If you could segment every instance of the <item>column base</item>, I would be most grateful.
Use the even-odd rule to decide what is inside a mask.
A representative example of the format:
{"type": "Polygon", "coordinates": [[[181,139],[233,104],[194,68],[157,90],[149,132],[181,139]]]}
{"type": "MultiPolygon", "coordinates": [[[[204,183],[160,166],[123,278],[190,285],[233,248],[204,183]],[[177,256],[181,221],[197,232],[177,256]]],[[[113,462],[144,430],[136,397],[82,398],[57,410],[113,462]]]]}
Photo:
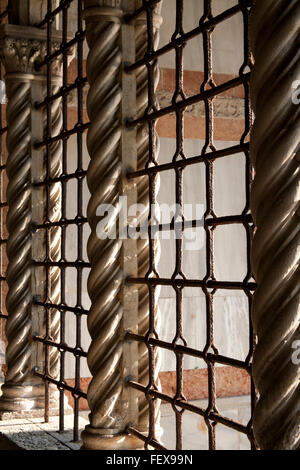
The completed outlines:
{"type": "MultiPolygon", "coordinates": [[[[23,385],[19,386],[15,385],[4,384],[2,387],[2,395],[0,398],[0,421],[22,418],[39,418],[44,416],[45,402],[45,388],[43,384],[27,385],[23,385]]],[[[49,416],[55,416],[59,415],[59,393],[55,386],[53,387],[50,386],[50,391],[49,416]]],[[[65,414],[69,414],[73,412],[72,408],[69,405],[66,397],[65,410],[65,414]]]]}
{"type": "Polygon", "coordinates": [[[88,425],[82,433],[81,438],[83,442],[82,450],[124,450],[144,450],[144,444],[141,440],[134,436],[129,435],[125,433],[115,434],[116,435],[103,434],[103,430],[96,429],[88,425]]]}

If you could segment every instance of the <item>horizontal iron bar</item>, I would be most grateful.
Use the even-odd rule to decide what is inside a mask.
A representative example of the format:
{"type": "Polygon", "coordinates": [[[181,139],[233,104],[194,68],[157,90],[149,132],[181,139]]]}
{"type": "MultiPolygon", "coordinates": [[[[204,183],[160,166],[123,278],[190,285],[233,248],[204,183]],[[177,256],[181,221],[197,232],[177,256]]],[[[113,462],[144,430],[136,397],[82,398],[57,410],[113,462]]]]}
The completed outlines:
{"type": "Polygon", "coordinates": [[[51,340],[36,336],[32,338],[35,341],[43,344],[49,346],[53,347],[60,350],[72,353],[74,356],[87,357],[87,352],[81,350],[77,348],[73,348],[67,345],[68,344],[63,344],[57,343],[51,340]]]}
{"type": "Polygon", "coordinates": [[[50,137],[42,141],[36,143],[34,147],[38,148],[49,145],[60,140],[62,140],[66,139],[75,134],[81,133],[88,129],[88,128],[90,124],[89,122],[87,123],[81,124],[74,127],[72,129],[63,131],[57,135],[53,137],[50,137]]]}
{"type": "Polygon", "coordinates": [[[249,435],[248,429],[247,427],[228,418],[221,416],[218,412],[214,411],[206,410],[195,405],[190,404],[182,399],[173,398],[163,393],[153,389],[149,389],[146,387],[138,383],[133,381],[129,381],[128,385],[137,390],[142,392],[146,394],[147,393],[155,398],[157,398],[167,402],[177,407],[187,411],[191,411],[214,422],[222,424],[228,427],[244,434],[249,435]]]}
{"type": "Polygon", "coordinates": [[[59,91],[56,93],[48,97],[48,96],[42,101],[38,103],[34,106],[38,109],[42,108],[56,100],[62,98],[62,97],[67,95],[72,91],[75,89],[78,89],[88,84],[87,76],[82,78],[77,80],[73,83],[65,87],[61,87],[59,91]]]}
{"type": "Polygon", "coordinates": [[[155,278],[138,278],[128,277],[126,280],[127,283],[132,284],[144,284],[152,286],[165,285],[169,286],[186,287],[204,287],[212,289],[218,289],[241,290],[254,291],[256,288],[256,283],[252,282],[247,282],[245,285],[243,282],[235,281],[218,281],[210,280],[206,281],[193,279],[185,279],[155,278]]]}
{"type": "Polygon", "coordinates": [[[41,181],[34,182],[33,185],[35,187],[40,187],[50,185],[56,183],[65,182],[70,180],[73,179],[81,180],[82,179],[86,176],[87,172],[86,170],[80,170],[73,173],[65,174],[60,175],[59,177],[51,178],[45,178],[45,180],[41,181]]]}
{"type": "Polygon", "coordinates": [[[47,309],[55,309],[66,312],[70,312],[76,314],[81,314],[88,315],[89,311],[80,307],[72,307],[67,305],[61,304],[54,304],[46,302],[45,303],[40,301],[34,300],[33,299],[33,304],[41,306],[47,309]]]}
{"type": "MultiPolygon", "coordinates": [[[[201,227],[206,225],[209,226],[213,226],[235,224],[252,224],[253,220],[251,214],[247,214],[245,215],[236,215],[220,217],[210,218],[206,220],[194,220],[182,222],[176,222],[172,221],[169,223],[154,225],[151,226],[151,230],[156,233],[170,230],[172,231],[176,230],[201,227]]],[[[49,222],[42,224],[33,224],[33,230],[48,229],[54,227],[61,227],[69,225],[76,225],[85,224],[88,222],[87,218],[81,217],[79,218],[62,220],[55,222],[49,222]]],[[[137,232],[142,232],[136,227],[137,232]]]]}
{"type": "Polygon", "coordinates": [[[151,338],[147,339],[143,336],[139,335],[129,332],[127,332],[125,336],[127,340],[128,339],[134,340],[145,344],[149,343],[149,344],[171,351],[175,353],[177,352],[186,355],[199,358],[205,360],[210,363],[214,364],[215,363],[226,365],[245,370],[250,373],[251,369],[247,363],[236,359],[221,355],[212,353],[208,353],[185,346],[181,345],[175,345],[155,338],[151,338]]]}
{"type": "Polygon", "coordinates": [[[34,230],[47,229],[54,227],[61,227],[71,225],[77,225],[85,224],[88,222],[87,218],[83,217],[77,217],[73,219],[66,219],[55,222],[47,222],[43,224],[33,224],[33,228],[34,230]]]}
{"type": "Polygon", "coordinates": [[[253,219],[251,214],[244,214],[246,215],[240,214],[242,215],[235,215],[209,218],[203,222],[209,226],[227,225],[232,224],[251,224],[253,223],[253,219]]]}
{"type": "MultiPolygon", "coordinates": [[[[236,215],[220,217],[216,217],[212,218],[196,220],[188,220],[177,222],[172,221],[168,223],[154,225],[150,225],[152,233],[171,231],[182,230],[184,233],[184,230],[191,228],[203,227],[208,226],[214,226],[236,224],[250,224],[254,222],[250,213],[245,215],[236,215]]],[[[135,227],[137,233],[143,233],[146,231],[142,229],[144,228],[135,227]]],[[[129,230],[133,227],[129,226],[128,225],[127,230],[129,230]]]]}
{"type": "Polygon", "coordinates": [[[183,168],[197,163],[204,163],[207,161],[211,161],[221,157],[230,156],[242,152],[249,152],[249,143],[245,143],[214,151],[206,153],[202,155],[192,157],[168,163],[162,164],[139,170],[127,173],[127,178],[131,179],[160,172],[179,168],[183,168]]]}
{"type": "Polygon", "coordinates": [[[205,100],[206,99],[212,98],[230,89],[234,88],[243,84],[246,79],[250,79],[250,72],[246,74],[245,73],[244,78],[240,76],[226,82],[213,88],[204,91],[185,99],[180,100],[173,104],[156,111],[152,112],[149,114],[144,115],[137,119],[131,121],[127,121],[126,124],[127,128],[131,128],[136,126],[145,122],[152,121],[156,120],[166,115],[176,112],[176,110],[182,110],[192,105],[205,100]]]}
{"type": "Polygon", "coordinates": [[[90,264],[88,262],[78,261],[72,261],[74,262],[68,261],[56,261],[58,262],[50,261],[37,261],[33,260],[33,264],[36,266],[41,266],[50,267],[55,266],[63,268],[71,267],[80,268],[90,268],[90,264]]]}
{"type": "Polygon", "coordinates": [[[128,434],[132,434],[134,435],[150,446],[157,450],[167,450],[167,448],[163,446],[156,440],[152,438],[153,439],[148,439],[148,438],[133,427],[131,426],[129,426],[126,430],[128,434]]]}
{"type": "Polygon", "coordinates": [[[144,65],[148,62],[150,62],[162,55],[165,54],[173,49],[177,46],[181,46],[189,40],[203,33],[212,28],[218,24],[230,18],[241,11],[240,5],[236,5],[226,10],[220,14],[202,23],[202,24],[186,33],[181,35],[161,48],[154,51],[150,54],[146,54],[144,58],[126,67],[125,70],[128,73],[135,71],[138,68],[144,65]]]}
{"type": "Polygon", "coordinates": [[[87,394],[77,389],[66,384],[65,382],[56,380],[51,377],[51,376],[37,372],[35,372],[35,375],[39,376],[41,378],[45,381],[55,384],[58,388],[59,389],[63,389],[68,391],[72,393],[73,394],[77,395],[82,398],[87,399],[87,394]]]}

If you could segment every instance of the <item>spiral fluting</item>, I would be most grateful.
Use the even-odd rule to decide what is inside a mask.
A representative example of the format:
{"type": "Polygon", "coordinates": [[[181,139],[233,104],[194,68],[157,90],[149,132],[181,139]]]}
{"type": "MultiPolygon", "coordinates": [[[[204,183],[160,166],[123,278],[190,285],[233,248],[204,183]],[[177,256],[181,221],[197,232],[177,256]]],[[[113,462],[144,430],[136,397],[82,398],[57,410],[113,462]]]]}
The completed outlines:
{"type": "Polygon", "coordinates": [[[255,437],[261,449],[300,449],[300,367],[292,360],[294,340],[300,340],[300,315],[299,302],[300,298],[299,251],[300,242],[299,205],[299,142],[300,108],[292,102],[293,82],[299,79],[300,73],[299,29],[300,25],[300,5],[298,0],[284,1],[265,0],[264,2],[256,2],[252,12],[251,31],[252,50],[255,62],[251,80],[252,105],[256,117],[251,136],[251,158],[256,173],[252,189],[251,208],[256,228],[252,250],[252,268],[258,285],[254,298],[252,315],[254,328],[258,338],[253,363],[253,377],[260,396],[255,410],[253,422],[255,437]]]}
{"type": "MultiPolygon", "coordinates": [[[[51,224],[59,221],[61,217],[61,187],[60,183],[54,183],[50,185],[49,194],[49,211],[46,217],[51,224]]],[[[62,167],[62,146],[61,141],[55,141],[49,146],[50,174],[51,179],[57,178],[61,175],[62,167]]],[[[55,226],[49,230],[50,247],[49,248],[49,255],[52,262],[59,262],[61,254],[61,227],[55,226]]],[[[57,306],[60,302],[60,268],[56,266],[51,266],[49,270],[49,278],[51,287],[50,292],[51,297],[49,300],[57,306]]],[[[52,136],[59,134],[62,126],[62,117],[61,100],[55,100],[51,107],[51,132],[52,136]]],[[[50,310],[50,335],[53,341],[58,343],[60,335],[60,314],[58,310],[54,308],[50,310]]],[[[59,371],[59,366],[60,354],[58,348],[50,348],[49,354],[50,356],[50,372],[52,377],[57,378],[59,371]]],[[[59,90],[59,86],[53,86],[53,95],[59,90]]]]}
{"type": "MultiPolygon", "coordinates": [[[[136,72],[137,104],[137,116],[140,117],[144,114],[148,104],[148,75],[147,68],[144,66],[139,68],[136,72]]],[[[138,287],[139,305],[138,303],[139,319],[138,331],[140,335],[145,337],[149,329],[149,299],[148,286],[141,284],[138,287]]],[[[149,159],[149,146],[148,123],[142,123],[137,130],[137,165],[139,170],[145,168],[149,159]]],[[[145,211],[139,215],[139,223],[143,228],[147,222],[149,211],[149,182],[147,176],[143,176],[138,179],[137,185],[138,203],[143,205],[145,211]]],[[[147,25],[145,20],[137,22],[135,30],[136,54],[136,60],[143,58],[147,51],[147,25]]],[[[138,257],[138,277],[144,277],[149,269],[149,244],[148,239],[139,238],[137,243],[138,257]]],[[[148,349],[144,343],[140,343],[138,351],[139,357],[138,364],[139,382],[147,387],[149,380],[149,360],[148,349]]],[[[139,429],[146,432],[149,422],[149,407],[147,399],[145,395],[140,395],[139,400],[139,429]]],[[[155,372],[155,382],[157,387],[160,388],[158,376],[159,370],[159,350],[157,347],[154,352],[155,372]]],[[[159,70],[156,64],[154,74],[154,90],[156,90],[159,79],[159,70]]],[[[158,428],[160,419],[159,404],[156,400],[155,421],[158,428]]],[[[157,48],[159,41],[159,30],[155,28],[154,39],[154,47],[157,48]]],[[[159,140],[157,134],[155,134],[155,159],[159,151],[159,140]]],[[[156,306],[155,315],[155,321],[156,331],[158,331],[159,315],[159,310],[156,306]]],[[[155,240],[156,258],[156,266],[159,260],[159,241],[155,240]]],[[[156,179],[156,193],[159,189],[159,174],[156,179]]],[[[155,8],[160,10],[161,5],[155,8]]]]}
{"type": "Polygon", "coordinates": [[[7,245],[8,266],[7,273],[8,293],[6,299],[8,318],[6,324],[6,335],[8,343],[6,354],[7,367],[6,386],[24,383],[30,372],[30,365],[31,347],[30,343],[31,327],[31,271],[32,267],[31,254],[31,160],[29,151],[30,147],[30,119],[31,111],[30,92],[31,86],[30,82],[22,82],[7,80],[7,94],[8,98],[7,113],[8,130],[7,135],[7,147],[9,156],[7,162],[7,175],[9,181],[7,191],[8,212],[7,217],[7,227],[9,234],[7,245]]]}
{"type": "MultiPolygon", "coordinates": [[[[93,428],[103,429],[103,434],[119,433],[124,424],[121,415],[118,411],[118,404],[122,390],[122,377],[121,372],[122,350],[121,328],[122,318],[122,306],[119,298],[123,280],[120,260],[122,244],[118,238],[101,239],[97,233],[97,225],[101,219],[97,214],[97,208],[102,204],[110,204],[118,209],[118,202],[120,187],[121,168],[120,153],[121,131],[120,116],[121,88],[119,82],[119,77],[122,58],[119,46],[120,26],[119,22],[111,21],[109,17],[103,17],[95,22],[87,20],[87,39],[90,50],[87,61],[87,74],[90,87],[87,100],[87,108],[91,123],[87,139],[88,150],[91,158],[88,170],[87,181],[91,196],[87,211],[91,232],[88,244],[88,256],[91,263],[91,269],[88,281],[88,290],[91,301],[91,307],[88,318],[88,327],[91,337],[91,343],[88,353],[88,364],[92,375],[92,379],[88,390],[88,401],[91,412],[90,423],[93,428]]],[[[117,209],[108,228],[116,226],[119,213],[117,209]]]]}

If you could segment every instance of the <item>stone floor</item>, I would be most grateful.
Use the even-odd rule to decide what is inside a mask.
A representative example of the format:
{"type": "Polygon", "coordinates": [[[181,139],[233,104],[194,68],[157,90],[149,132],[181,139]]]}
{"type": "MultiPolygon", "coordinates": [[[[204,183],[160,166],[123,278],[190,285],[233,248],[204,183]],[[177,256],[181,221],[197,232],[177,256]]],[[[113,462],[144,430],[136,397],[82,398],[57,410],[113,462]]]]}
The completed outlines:
{"type": "MultiPolygon", "coordinates": [[[[0,450],[15,450],[11,448],[12,444],[20,450],[79,450],[81,446],[80,442],[76,443],[72,442],[73,435],[72,431],[73,427],[73,416],[68,414],[65,418],[65,432],[61,433],[57,432],[58,426],[58,417],[50,417],[50,423],[44,423],[41,418],[23,419],[19,419],[0,421],[0,450]],[[8,445],[7,439],[10,447],[5,447],[8,445]]],[[[87,422],[84,418],[80,417],[79,422],[79,429],[83,430],[87,422]]]]}
{"type": "MultiPolygon", "coordinates": [[[[65,416],[66,431],[62,433],[57,433],[58,417],[51,418],[50,423],[43,423],[41,418],[25,419],[18,419],[10,421],[0,421],[0,450],[24,449],[29,450],[80,450],[81,443],[72,442],[73,415],[65,416]]],[[[183,415],[183,450],[208,450],[208,436],[206,424],[201,416],[185,411],[183,415]]],[[[248,424],[250,409],[250,400],[249,396],[217,399],[217,406],[221,415],[243,424],[248,424]]],[[[245,450],[250,449],[249,441],[246,436],[220,424],[216,428],[216,445],[218,450],[245,450]]],[[[176,436],[175,415],[171,405],[165,404],[161,406],[161,425],[163,429],[162,442],[168,449],[172,450],[176,448],[176,436]]],[[[82,430],[87,422],[88,412],[81,412],[79,426],[82,430]]],[[[192,403],[202,408],[206,408],[208,401],[200,400],[192,403]]]]}

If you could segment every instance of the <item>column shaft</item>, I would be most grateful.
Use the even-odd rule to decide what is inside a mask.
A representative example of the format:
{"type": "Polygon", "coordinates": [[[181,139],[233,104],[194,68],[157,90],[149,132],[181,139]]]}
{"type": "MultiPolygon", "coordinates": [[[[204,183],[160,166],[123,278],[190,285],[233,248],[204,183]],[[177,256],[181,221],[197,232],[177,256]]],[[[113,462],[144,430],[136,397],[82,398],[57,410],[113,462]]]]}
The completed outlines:
{"type": "MultiPolygon", "coordinates": [[[[136,70],[137,104],[137,116],[140,117],[144,114],[148,105],[148,73],[146,65],[136,70]]],[[[135,23],[136,60],[142,59],[145,55],[149,46],[148,39],[146,12],[138,17],[135,23]]],[[[149,143],[148,124],[144,123],[139,126],[137,133],[137,164],[139,170],[145,168],[149,159],[149,143]]],[[[139,285],[138,289],[139,295],[139,334],[145,336],[149,329],[149,298],[148,287],[145,285],[139,285]]],[[[143,205],[145,211],[140,214],[139,222],[141,226],[146,226],[149,212],[149,183],[147,175],[138,179],[137,187],[138,191],[138,203],[143,205]]],[[[141,237],[138,241],[138,277],[144,277],[149,269],[149,240],[141,237]]],[[[139,382],[147,387],[149,379],[149,359],[148,350],[145,344],[139,343],[139,382]]],[[[144,432],[147,432],[149,423],[149,409],[148,402],[145,396],[140,394],[139,403],[139,429],[144,432]]],[[[162,1],[154,7],[154,47],[157,48],[159,41],[159,28],[162,21],[160,13],[162,1]]],[[[155,348],[155,381],[159,389],[160,387],[158,376],[159,370],[159,349],[155,348]]],[[[160,434],[159,420],[160,420],[159,412],[160,404],[157,399],[155,414],[156,433],[158,438],[160,434]]],[[[159,69],[156,63],[154,77],[154,90],[156,90],[159,80],[159,69]]],[[[159,241],[155,240],[155,245],[156,251],[156,266],[160,256],[160,250],[159,241]]],[[[155,159],[157,158],[159,150],[159,140],[155,131],[155,159]]],[[[160,312],[156,306],[155,315],[155,327],[158,328],[160,312]]],[[[159,188],[159,174],[156,178],[156,192],[159,188]]],[[[142,2],[138,0],[136,7],[140,7],[142,2]]]]}
{"type": "MultiPolygon", "coordinates": [[[[45,297],[45,269],[34,267],[32,259],[43,260],[45,255],[45,234],[33,234],[33,224],[45,222],[45,190],[35,190],[33,183],[44,180],[45,174],[44,150],[35,149],[35,143],[44,139],[46,126],[45,110],[36,110],[33,105],[46,96],[46,82],[45,69],[36,70],[35,64],[44,59],[46,52],[46,37],[44,31],[31,27],[11,25],[4,25],[1,30],[0,39],[1,58],[6,70],[5,78],[8,98],[7,115],[7,147],[8,151],[7,174],[9,182],[7,190],[8,211],[7,226],[9,234],[7,243],[8,265],[7,272],[8,292],[6,301],[8,316],[6,327],[7,345],[6,360],[8,369],[2,389],[3,394],[0,401],[0,414],[2,418],[24,416],[28,413],[32,416],[42,415],[44,407],[44,385],[42,380],[35,375],[35,369],[44,367],[43,352],[41,346],[32,340],[34,336],[42,336],[45,328],[45,312],[34,305],[33,297],[45,297]]],[[[60,216],[60,184],[53,184],[50,190],[50,221],[58,220],[60,216]]],[[[60,146],[54,143],[50,148],[50,177],[56,177],[60,171],[60,146]]],[[[59,268],[53,268],[50,273],[50,301],[57,303],[59,292],[59,268]]],[[[60,254],[60,246],[59,235],[56,229],[50,233],[50,256],[55,262],[60,254]]],[[[53,105],[51,129],[56,133],[61,123],[60,102],[53,105]]],[[[54,309],[51,313],[51,335],[54,340],[58,340],[59,330],[59,315],[54,309]]],[[[50,357],[50,371],[53,376],[57,376],[58,350],[52,350],[50,357]]],[[[57,394],[52,389],[50,404],[51,412],[57,413],[57,394]]],[[[57,75],[53,81],[56,87],[60,84],[61,78],[57,75]]],[[[56,41],[60,41],[60,36],[56,34],[56,41]]]]}
{"type": "Polygon", "coordinates": [[[251,22],[251,43],[255,63],[251,80],[251,96],[255,119],[251,137],[251,158],[256,173],[251,193],[251,208],[256,227],[252,250],[252,267],[258,286],[254,296],[252,316],[254,329],[259,340],[254,354],[253,369],[254,380],[260,397],[255,410],[253,424],[255,437],[261,449],[300,449],[300,366],[293,358],[295,343],[300,337],[300,311],[299,307],[300,293],[299,258],[300,233],[299,206],[299,142],[300,106],[293,103],[294,84],[300,75],[299,29],[300,25],[300,5],[298,0],[284,1],[284,0],[255,1],[251,22]]]}
{"type": "Polygon", "coordinates": [[[126,168],[136,165],[136,157],[131,153],[136,148],[134,135],[125,129],[124,119],[129,116],[130,106],[128,92],[133,99],[131,111],[133,118],[135,110],[135,91],[127,78],[122,81],[122,62],[125,57],[134,59],[134,36],[132,27],[127,30],[127,37],[122,32],[121,20],[124,11],[131,2],[116,0],[85,0],[86,33],[89,50],[87,62],[87,76],[90,87],[87,103],[88,114],[91,122],[88,133],[87,144],[91,160],[88,168],[87,179],[91,195],[87,212],[91,233],[88,243],[88,255],[92,266],[88,282],[88,289],[91,300],[91,307],[88,317],[88,326],[91,337],[91,345],[88,352],[88,363],[92,376],[87,396],[90,409],[90,424],[82,434],[84,449],[129,449],[142,447],[142,443],[134,437],[126,435],[126,427],[132,422],[136,424],[138,407],[137,400],[131,398],[136,394],[126,386],[126,378],[133,375],[137,376],[137,346],[125,341],[124,336],[127,329],[137,331],[137,300],[136,289],[126,288],[124,281],[127,274],[136,275],[135,242],[131,240],[122,240],[119,236],[121,205],[118,197],[129,194],[129,200],[134,197],[135,188],[127,184],[125,174],[126,168]],[[114,208],[104,230],[99,230],[100,216],[104,204],[114,208]],[[126,97],[122,100],[124,86],[126,85],[126,97]],[[121,44],[124,50],[122,57],[121,44]]]}

